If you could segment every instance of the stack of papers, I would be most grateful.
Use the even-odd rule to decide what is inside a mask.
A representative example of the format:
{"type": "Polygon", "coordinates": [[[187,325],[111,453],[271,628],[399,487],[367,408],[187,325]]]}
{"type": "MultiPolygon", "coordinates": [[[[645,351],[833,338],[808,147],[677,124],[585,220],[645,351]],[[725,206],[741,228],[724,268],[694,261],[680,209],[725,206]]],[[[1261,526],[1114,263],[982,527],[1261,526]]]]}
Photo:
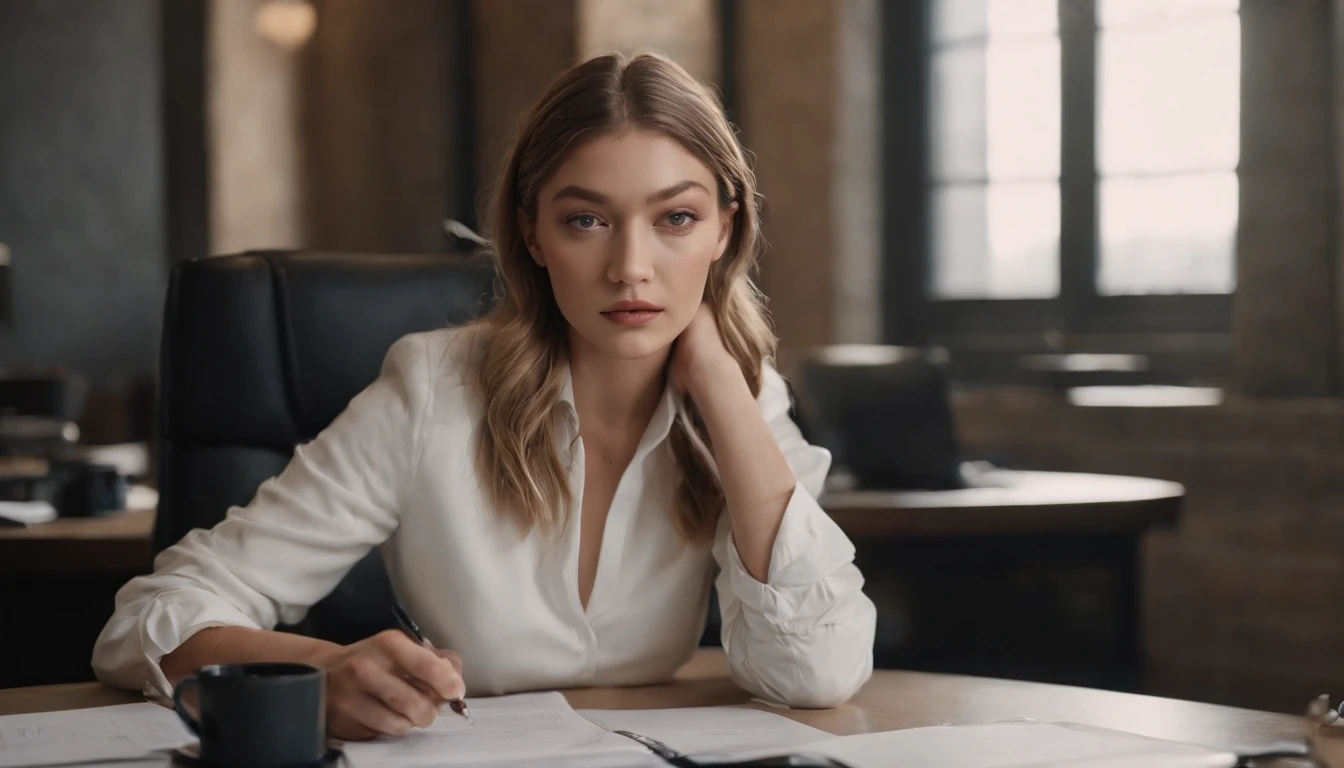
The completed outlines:
{"type": "Polygon", "coordinates": [[[474,724],[447,709],[429,728],[415,729],[401,737],[345,744],[343,749],[350,765],[355,767],[406,768],[491,764],[515,766],[547,765],[564,766],[664,766],[663,762],[635,742],[597,726],[574,711],[561,694],[553,692],[470,699],[470,708],[474,724]]]}
{"type": "Polygon", "coordinates": [[[144,758],[144,765],[169,765],[172,749],[193,741],[193,736],[172,710],[151,703],[138,703],[76,710],[0,717],[0,768],[13,768],[43,765],[98,765],[115,761],[122,768],[143,764],[124,762],[136,758],[144,758]]]}
{"type": "Polygon", "coordinates": [[[680,752],[707,761],[724,759],[757,752],[777,754],[793,751],[802,746],[836,738],[831,734],[796,722],[776,714],[742,707],[705,707],[694,708],[646,710],[583,710],[580,714],[609,731],[627,731],[657,740],[680,752]]]}
{"type": "MultiPolygon", "coordinates": [[[[625,730],[651,738],[707,764],[730,759],[786,754],[809,754],[831,757],[855,768],[1014,768],[1056,766],[1072,768],[1214,768],[1234,766],[1237,758],[1233,753],[1084,725],[1025,721],[978,725],[930,727],[838,738],[772,713],[736,707],[653,710],[573,710],[559,692],[471,699],[474,724],[448,712],[428,728],[414,730],[405,736],[343,745],[347,764],[356,768],[427,768],[431,766],[487,765],[496,768],[662,768],[667,764],[634,741],[611,731],[625,730]]],[[[65,765],[114,765],[120,768],[167,768],[174,749],[192,744],[193,738],[172,710],[146,703],[59,712],[0,717],[0,768],[65,765]]]]}
{"type": "Polygon", "coordinates": [[[20,525],[29,526],[52,521],[58,517],[57,511],[51,503],[44,501],[0,501],[0,525],[20,525]]]}
{"type": "Polygon", "coordinates": [[[831,757],[854,768],[1029,768],[1063,767],[1072,768],[1233,768],[1238,762],[1236,754],[1195,745],[1150,738],[1131,733],[1072,723],[1053,723],[1026,720],[992,724],[927,727],[838,738],[798,747],[795,752],[831,757]]]}

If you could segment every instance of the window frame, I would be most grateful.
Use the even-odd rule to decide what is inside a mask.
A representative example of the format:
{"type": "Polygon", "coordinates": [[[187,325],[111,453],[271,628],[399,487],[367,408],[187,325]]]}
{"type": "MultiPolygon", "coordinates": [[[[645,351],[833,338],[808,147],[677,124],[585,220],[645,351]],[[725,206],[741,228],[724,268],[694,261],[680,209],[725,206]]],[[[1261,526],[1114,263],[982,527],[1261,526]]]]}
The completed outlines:
{"type": "MultiPolygon", "coordinates": [[[[1225,375],[1230,367],[1231,294],[1108,296],[1098,294],[1095,281],[1099,255],[1096,144],[1097,0],[1059,0],[1061,73],[1060,262],[1060,295],[1047,299],[940,299],[929,296],[930,242],[929,123],[931,47],[929,21],[933,0],[914,0],[882,4],[884,161],[884,338],[887,343],[944,346],[963,359],[983,359],[979,373],[1010,377],[1014,355],[1054,352],[1122,351],[1151,354],[1161,379],[1210,381],[1225,375]]],[[[978,366],[963,366],[963,373],[978,366]]]]}

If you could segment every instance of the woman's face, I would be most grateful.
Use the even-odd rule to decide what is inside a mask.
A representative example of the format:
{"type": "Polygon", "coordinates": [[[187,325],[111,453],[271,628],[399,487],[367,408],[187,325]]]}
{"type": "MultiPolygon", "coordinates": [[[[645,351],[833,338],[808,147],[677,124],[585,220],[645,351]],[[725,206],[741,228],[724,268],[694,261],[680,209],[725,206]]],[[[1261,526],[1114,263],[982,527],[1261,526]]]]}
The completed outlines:
{"type": "Polygon", "coordinates": [[[634,129],[579,144],[539,192],[535,222],[519,211],[524,238],[534,260],[547,270],[557,303],[572,329],[571,341],[613,358],[635,359],[663,353],[689,324],[701,304],[710,266],[723,255],[731,232],[732,211],[719,209],[715,181],[709,169],[677,142],[659,133],[634,129]]]}

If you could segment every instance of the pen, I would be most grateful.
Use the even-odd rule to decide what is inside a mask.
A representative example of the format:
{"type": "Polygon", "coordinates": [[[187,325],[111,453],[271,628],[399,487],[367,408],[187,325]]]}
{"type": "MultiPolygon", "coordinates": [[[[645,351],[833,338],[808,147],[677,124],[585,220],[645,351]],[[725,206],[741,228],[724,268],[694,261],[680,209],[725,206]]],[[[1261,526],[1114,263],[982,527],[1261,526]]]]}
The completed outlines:
{"type": "MultiPolygon", "coordinates": [[[[434,646],[427,639],[401,603],[398,601],[393,604],[393,611],[400,627],[409,637],[430,650],[434,650],[434,646]]],[[[461,698],[450,700],[449,705],[453,711],[465,717],[474,726],[474,720],[471,716],[466,704],[461,698]]]]}

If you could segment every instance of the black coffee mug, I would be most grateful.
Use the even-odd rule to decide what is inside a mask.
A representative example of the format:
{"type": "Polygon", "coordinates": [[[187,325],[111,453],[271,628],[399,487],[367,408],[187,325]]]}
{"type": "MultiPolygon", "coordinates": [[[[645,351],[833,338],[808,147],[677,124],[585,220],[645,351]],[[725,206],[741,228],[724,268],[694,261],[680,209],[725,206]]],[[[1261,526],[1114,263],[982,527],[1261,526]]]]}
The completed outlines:
{"type": "Polygon", "coordinates": [[[327,756],[326,733],[326,672],[321,667],[292,663],[250,663],[206,666],[181,681],[174,690],[173,701],[177,714],[199,738],[200,762],[222,768],[274,768],[320,764],[327,756]],[[197,689],[199,719],[189,714],[183,704],[183,693],[197,689]]]}

